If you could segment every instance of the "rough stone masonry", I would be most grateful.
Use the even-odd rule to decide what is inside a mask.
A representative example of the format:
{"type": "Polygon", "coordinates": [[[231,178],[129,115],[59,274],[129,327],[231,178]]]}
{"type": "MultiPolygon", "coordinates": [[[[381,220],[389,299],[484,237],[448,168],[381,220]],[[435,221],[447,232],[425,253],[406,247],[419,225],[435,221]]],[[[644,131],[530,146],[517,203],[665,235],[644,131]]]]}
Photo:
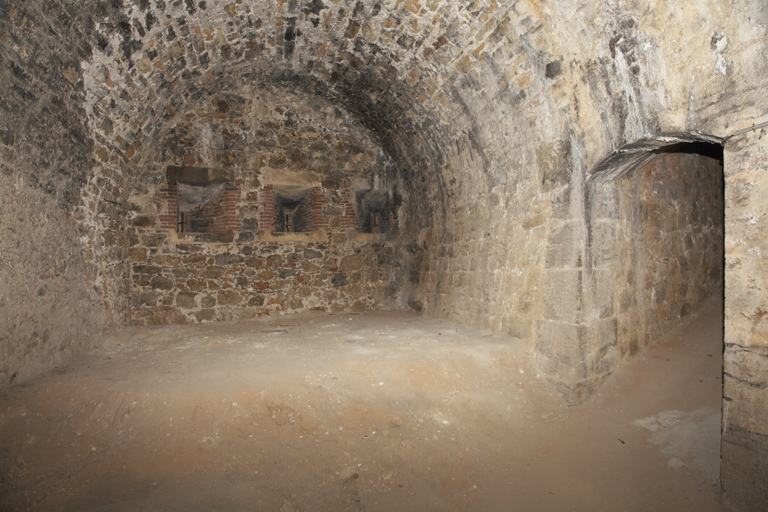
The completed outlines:
{"type": "Polygon", "coordinates": [[[0,375],[4,386],[31,378],[94,346],[102,330],[128,323],[204,322],[317,309],[328,311],[409,308],[505,334],[529,344],[543,373],[574,405],[594,391],[619,363],[692,311],[725,280],[726,321],[722,483],[724,504],[731,510],[762,510],[768,499],[768,354],[765,246],[765,174],[768,145],[764,128],[743,131],[768,121],[768,5],[757,0],[599,2],[399,0],[60,0],[56,2],[0,0],[0,375]],[[723,159],[711,147],[725,147],[723,159]]]}

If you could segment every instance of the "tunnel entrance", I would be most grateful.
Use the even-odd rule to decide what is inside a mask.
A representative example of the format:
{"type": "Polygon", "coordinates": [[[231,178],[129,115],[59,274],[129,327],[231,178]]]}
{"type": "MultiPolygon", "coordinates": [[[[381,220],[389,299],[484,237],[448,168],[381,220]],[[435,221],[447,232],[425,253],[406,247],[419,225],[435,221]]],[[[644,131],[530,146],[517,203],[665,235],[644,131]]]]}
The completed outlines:
{"type": "Polygon", "coordinates": [[[706,299],[716,294],[722,298],[724,255],[723,147],[719,145],[697,141],[672,144],[650,151],[651,160],[641,167],[618,178],[613,185],[617,211],[616,239],[619,245],[614,268],[614,303],[618,318],[618,345],[620,357],[634,354],[641,348],[648,345],[699,308],[706,299]]]}
{"type": "MultiPolygon", "coordinates": [[[[614,322],[615,328],[603,331],[602,346],[615,350],[619,374],[624,361],[645,350],[656,351],[661,343],[669,352],[663,356],[669,362],[682,358],[696,359],[703,348],[713,365],[702,365],[689,378],[709,386],[709,393],[718,397],[708,408],[684,413],[698,416],[687,436],[706,445],[701,449],[711,454],[710,466],[718,468],[716,478],[719,483],[719,461],[724,348],[723,329],[725,238],[724,168],[723,147],[720,139],[694,134],[677,134],[636,142],[619,149],[602,161],[588,178],[585,196],[586,252],[585,292],[600,297],[605,322],[614,322]],[[703,312],[716,322],[691,321],[703,312]],[[668,338],[683,324],[687,335],[668,338]]],[[[679,382],[674,386],[657,390],[672,396],[689,383],[679,382]]],[[[655,429],[670,418],[649,418],[655,429]]],[[[657,383],[641,378],[637,385],[654,387],[657,383]]],[[[683,414],[678,410],[664,412],[672,415],[683,414]]]]}
{"type": "Polygon", "coordinates": [[[702,303],[714,294],[723,297],[724,256],[724,197],[723,146],[717,138],[693,134],[674,134],[636,142],[617,150],[602,161],[588,178],[585,194],[586,228],[586,270],[592,277],[591,284],[603,302],[601,311],[606,318],[615,317],[615,344],[619,359],[632,355],[656,340],[699,308],[702,303]]]}
{"type": "Polygon", "coordinates": [[[581,217],[562,222],[550,232],[547,247],[547,281],[545,318],[540,322],[536,342],[536,356],[540,369],[572,405],[581,403],[594,392],[622,361],[654,341],[697,309],[708,298],[718,292],[722,299],[724,227],[723,165],[716,146],[722,143],[720,138],[697,134],[677,133],[633,142],[613,152],[601,161],[587,175],[583,187],[581,217]]]}

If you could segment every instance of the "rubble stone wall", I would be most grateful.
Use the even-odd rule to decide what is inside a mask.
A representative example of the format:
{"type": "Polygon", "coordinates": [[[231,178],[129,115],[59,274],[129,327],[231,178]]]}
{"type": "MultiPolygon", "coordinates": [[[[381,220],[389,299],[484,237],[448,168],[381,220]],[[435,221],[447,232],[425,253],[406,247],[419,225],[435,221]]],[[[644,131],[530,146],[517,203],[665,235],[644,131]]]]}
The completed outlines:
{"type": "Polygon", "coordinates": [[[267,314],[299,312],[310,310],[329,312],[353,311],[360,312],[377,308],[400,309],[398,293],[402,285],[404,258],[394,243],[367,241],[350,243],[343,234],[321,242],[279,242],[218,244],[179,240],[171,241],[167,235],[138,236],[137,245],[130,249],[132,264],[132,322],[140,324],[178,323],[244,319],[267,314]]]}
{"type": "MultiPolygon", "coordinates": [[[[702,155],[683,153],[670,153],[616,181],[617,205],[616,241],[618,257],[615,261],[613,300],[618,323],[618,346],[620,357],[630,355],[654,341],[697,309],[702,302],[716,293],[722,293],[724,256],[723,250],[724,236],[723,169],[721,161],[702,155]]],[[[606,224],[594,229],[614,229],[606,224]]]]}
{"type": "Polygon", "coordinates": [[[111,14],[111,7],[88,1],[79,3],[0,2],[0,388],[23,381],[69,362],[71,358],[96,346],[97,336],[114,321],[105,308],[98,267],[88,246],[101,236],[80,222],[84,217],[82,195],[94,163],[91,138],[82,104],[84,94],[80,63],[91,55],[90,35],[95,20],[111,14]]]}
{"type": "MultiPolygon", "coordinates": [[[[363,127],[342,110],[325,101],[283,88],[243,88],[219,91],[202,100],[143,155],[141,175],[133,180],[128,200],[130,212],[127,233],[130,291],[130,321],[137,324],[176,323],[251,318],[258,315],[316,310],[333,312],[403,307],[400,295],[410,258],[399,236],[399,226],[390,234],[356,233],[355,191],[375,189],[394,196],[394,164],[363,127]],[[225,210],[211,220],[206,232],[178,232],[177,181],[187,168],[196,180],[209,173],[225,187],[220,203],[225,210]],[[278,190],[289,197],[297,191],[304,201],[303,210],[307,232],[286,232],[284,219],[276,223],[278,190]]],[[[398,207],[390,213],[397,220],[398,207]]]]}

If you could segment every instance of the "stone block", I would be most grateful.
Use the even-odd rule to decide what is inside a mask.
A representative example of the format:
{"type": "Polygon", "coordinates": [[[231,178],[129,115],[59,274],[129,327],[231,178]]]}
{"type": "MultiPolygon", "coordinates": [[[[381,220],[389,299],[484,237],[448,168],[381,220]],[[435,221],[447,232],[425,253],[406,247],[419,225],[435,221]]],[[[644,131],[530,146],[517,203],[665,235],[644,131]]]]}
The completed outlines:
{"type": "Polygon", "coordinates": [[[198,279],[188,279],[186,282],[186,287],[193,291],[202,291],[207,289],[207,281],[198,279]]]}
{"type": "Polygon", "coordinates": [[[721,445],[721,464],[720,468],[723,509],[728,512],[764,512],[766,508],[766,498],[768,494],[768,448],[764,436],[736,426],[731,426],[723,433],[721,445]]]}
{"type": "Polygon", "coordinates": [[[186,309],[193,309],[198,307],[195,298],[197,294],[190,292],[181,292],[177,294],[175,300],[177,308],[178,307],[186,309]]]}
{"type": "Polygon", "coordinates": [[[616,319],[612,318],[585,323],[573,323],[545,320],[539,322],[535,352],[536,362],[542,374],[555,385],[569,403],[574,405],[586,399],[613,370],[618,362],[617,331],[616,319]]]}
{"type": "Polygon", "coordinates": [[[214,260],[216,265],[220,266],[224,266],[237,264],[243,262],[243,257],[237,254],[224,253],[226,254],[220,254],[215,256],[214,260]]]}
{"type": "MultiPolygon", "coordinates": [[[[760,412],[768,410],[768,352],[768,346],[761,347],[742,338],[740,351],[726,350],[724,358],[724,395],[726,399],[725,405],[728,409],[728,423],[768,438],[768,416],[760,412]]],[[[732,341],[734,337],[729,329],[728,332],[732,341]]]]}
{"type": "Polygon", "coordinates": [[[251,306],[255,307],[259,307],[263,306],[265,302],[265,298],[264,295],[260,294],[251,294],[248,300],[248,305],[251,306]]]}
{"type": "Polygon", "coordinates": [[[177,266],[181,263],[181,259],[179,257],[170,255],[159,255],[154,258],[154,262],[156,265],[169,266],[177,266]]]}
{"type": "Polygon", "coordinates": [[[216,304],[216,299],[213,297],[209,295],[205,295],[200,299],[200,303],[203,308],[212,308],[217,305],[216,304]]]}
{"type": "Polygon", "coordinates": [[[179,310],[174,308],[169,312],[168,317],[168,324],[179,325],[188,323],[187,317],[179,310]]]}
{"type": "Polygon", "coordinates": [[[620,246],[617,237],[617,225],[615,221],[611,220],[594,221],[589,232],[588,249],[591,254],[591,261],[594,266],[603,266],[617,262],[619,258],[619,250],[620,246]]]}
{"type": "Polygon", "coordinates": [[[358,270],[362,268],[364,262],[363,258],[361,254],[353,254],[342,258],[339,264],[339,269],[343,272],[352,272],[358,270]]]}
{"type": "Polygon", "coordinates": [[[551,229],[546,243],[554,245],[569,245],[581,243],[584,239],[585,233],[583,222],[579,219],[556,223],[551,229]]]}
{"type": "Polygon", "coordinates": [[[564,268],[573,269],[582,267],[583,263],[582,250],[582,244],[570,244],[556,245],[548,244],[546,250],[546,268],[551,269],[555,269],[564,268]]]}
{"type": "Polygon", "coordinates": [[[196,274],[191,269],[185,268],[175,268],[171,270],[171,274],[177,279],[187,279],[191,278],[196,274]]]}
{"type": "Polygon", "coordinates": [[[530,319],[522,316],[515,315],[502,318],[502,332],[511,337],[526,339],[531,336],[531,323],[530,319]]]}
{"type": "Polygon", "coordinates": [[[175,287],[175,283],[172,279],[161,276],[155,276],[150,280],[151,288],[158,290],[171,290],[175,287]]]}
{"type": "Polygon", "coordinates": [[[250,232],[255,232],[259,230],[259,223],[257,218],[243,218],[242,223],[242,230],[250,232]]]}
{"type": "Polygon", "coordinates": [[[216,280],[221,279],[225,272],[225,268],[216,266],[218,267],[208,267],[204,269],[201,273],[201,277],[208,279],[212,279],[216,280]]]}
{"type": "Polygon", "coordinates": [[[274,254],[267,257],[266,262],[267,267],[272,268],[280,268],[283,266],[283,262],[282,255],[274,254]]]}
{"type": "Polygon", "coordinates": [[[195,317],[199,323],[200,322],[212,321],[216,319],[217,315],[216,311],[213,309],[203,309],[195,314],[195,317]]]}
{"type": "Polygon", "coordinates": [[[134,296],[131,303],[135,306],[147,306],[152,307],[156,306],[157,302],[157,294],[150,292],[143,292],[134,296]]]}
{"type": "Polygon", "coordinates": [[[582,301],[583,271],[578,269],[566,269],[562,270],[548,269],[545,275],[545,285],[543,296],[545,312],[545,318],[552,320],[558,320],[566,322],[576,323],[581,319],[582,301]]]}
{"type": "Polygon", "coordinates": [[[301,262],[302,256],[301,254],[294,253],[290,253],[285,256],[285,266],[290,267],[295,267],[297,263],[301,262]]]}
{"type": "Polygon", "coordinates": [[[233,318],[241,320],[249,320],[255,318],[257,315],[257,311],[251,308],[241,308],[235,309],[232,313],[233,318]]]}
{"type": "Polygon", "coordinates": [[[304,308],[304,304],[302,298],[300,297],[293,297],[287,300],[285,305],[289,308],[295,310],[300,310],[304,308]]]}
{"type": "Polygon", "coordinates": [[[582,320],[588,321],[611,317],[614,315],[614,282],[613,273],[610,268],[597,268],[583,273],[583,281],[582,320]]]}
{"type": "Polygon", "coordinates": [[[139,227],[151,227],[155,225],[155,219],[148,216],[140,215],[132,218],[130,223],[134,226],[139,227]]]}
{"type": "Polygon", "coordinates": [[[244,262],[247,267],[257,269],[263,268],[264,264],[263,260],[259,258],[251,256],[244,258],[244,262]]]}
{"type": "Polygon", "coordinates": [[[217,293],[217,301],[220,306],[232,306],[240,304],[242,301],[242,296],[237,291],[231,290],[223,290],[217,293]]]}
{"type": "Polygon", "coordinates": [[[157,234],[153,234],[145,235],[141,236],[143,246],[151,248],[155,248],[159,247],[168,243],[168,235],[159,233],[157,234]]]}
{"type": "Polygon", "coordinates": [[[331,280],[331,284],[332,284],[334,288],[339,288],[347,285],[348,283],[347,276],[343,273],[337,273],[332,276],[331,280]]]}
{"type": "Polygon", "coordinates": [[[163,271],[162,267],[150,265],[133,265],[132,269],[134,274],[147,275],[152,275],[161,274],[163,271]]]}
{"type": "Polygon", "coordinates": [[[572,217],[571,208],[571,201],[572,189],[569,185],[558,190],[550,192],[551,200],[551,215],[553,219],[568,219],[572,217]]]}
{"type": "Polygon", "coordinates": [[[145,262],[147,259],[147,252],[146,248],[140,247],[133,247],[128,250],[129,262],[145,262]]]}
{"type": "MultiPolygon", "coordinates": [[[[544,192],[548,192],[570,184],[570,182],[573,172],[570,152],[571,148],[570,140],[564,140],[540,144],[536,150],[536,157],[541,185],[544,192]]],[[[561,63],[557,61],[558,65],[561,63]]]]}
{"type": "Polygon", "coordinates": [[[204,255],[190,255],[188,256],[184,256],[182,260],[185,265],[198,266],[205,266],[208,262],[208,257],[204,255]]]}
{"type": "Polygon", "coordinates": [[[576,382],[586,378],[585,368],[580,365],[585,353],[583,326],[579,324],[548,320],[544,320],[539,323],[536,344],[536,360],[540,370],[546,375],[560,379],[567,382],[576,382]]]}

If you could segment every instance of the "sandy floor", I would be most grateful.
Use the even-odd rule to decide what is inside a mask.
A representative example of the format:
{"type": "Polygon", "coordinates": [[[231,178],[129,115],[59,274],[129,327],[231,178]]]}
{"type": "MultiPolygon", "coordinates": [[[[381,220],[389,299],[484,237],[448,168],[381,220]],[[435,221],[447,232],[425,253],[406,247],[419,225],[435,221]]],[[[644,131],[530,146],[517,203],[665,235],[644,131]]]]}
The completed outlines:
{"type": "Polygon", "coordinates": [[[525,345],[480,332],[401,313],[286,317],[235,324],[129,329],[106,341],[107,348],[55,374],[15,388],[0,397],[0,510],[155,511],[599,511],[717,511],[722,357],[721,305],[712,300],[697,314],[646,352],[625,363],[587,403],[571,408],[535,372],[525,345]]]}

